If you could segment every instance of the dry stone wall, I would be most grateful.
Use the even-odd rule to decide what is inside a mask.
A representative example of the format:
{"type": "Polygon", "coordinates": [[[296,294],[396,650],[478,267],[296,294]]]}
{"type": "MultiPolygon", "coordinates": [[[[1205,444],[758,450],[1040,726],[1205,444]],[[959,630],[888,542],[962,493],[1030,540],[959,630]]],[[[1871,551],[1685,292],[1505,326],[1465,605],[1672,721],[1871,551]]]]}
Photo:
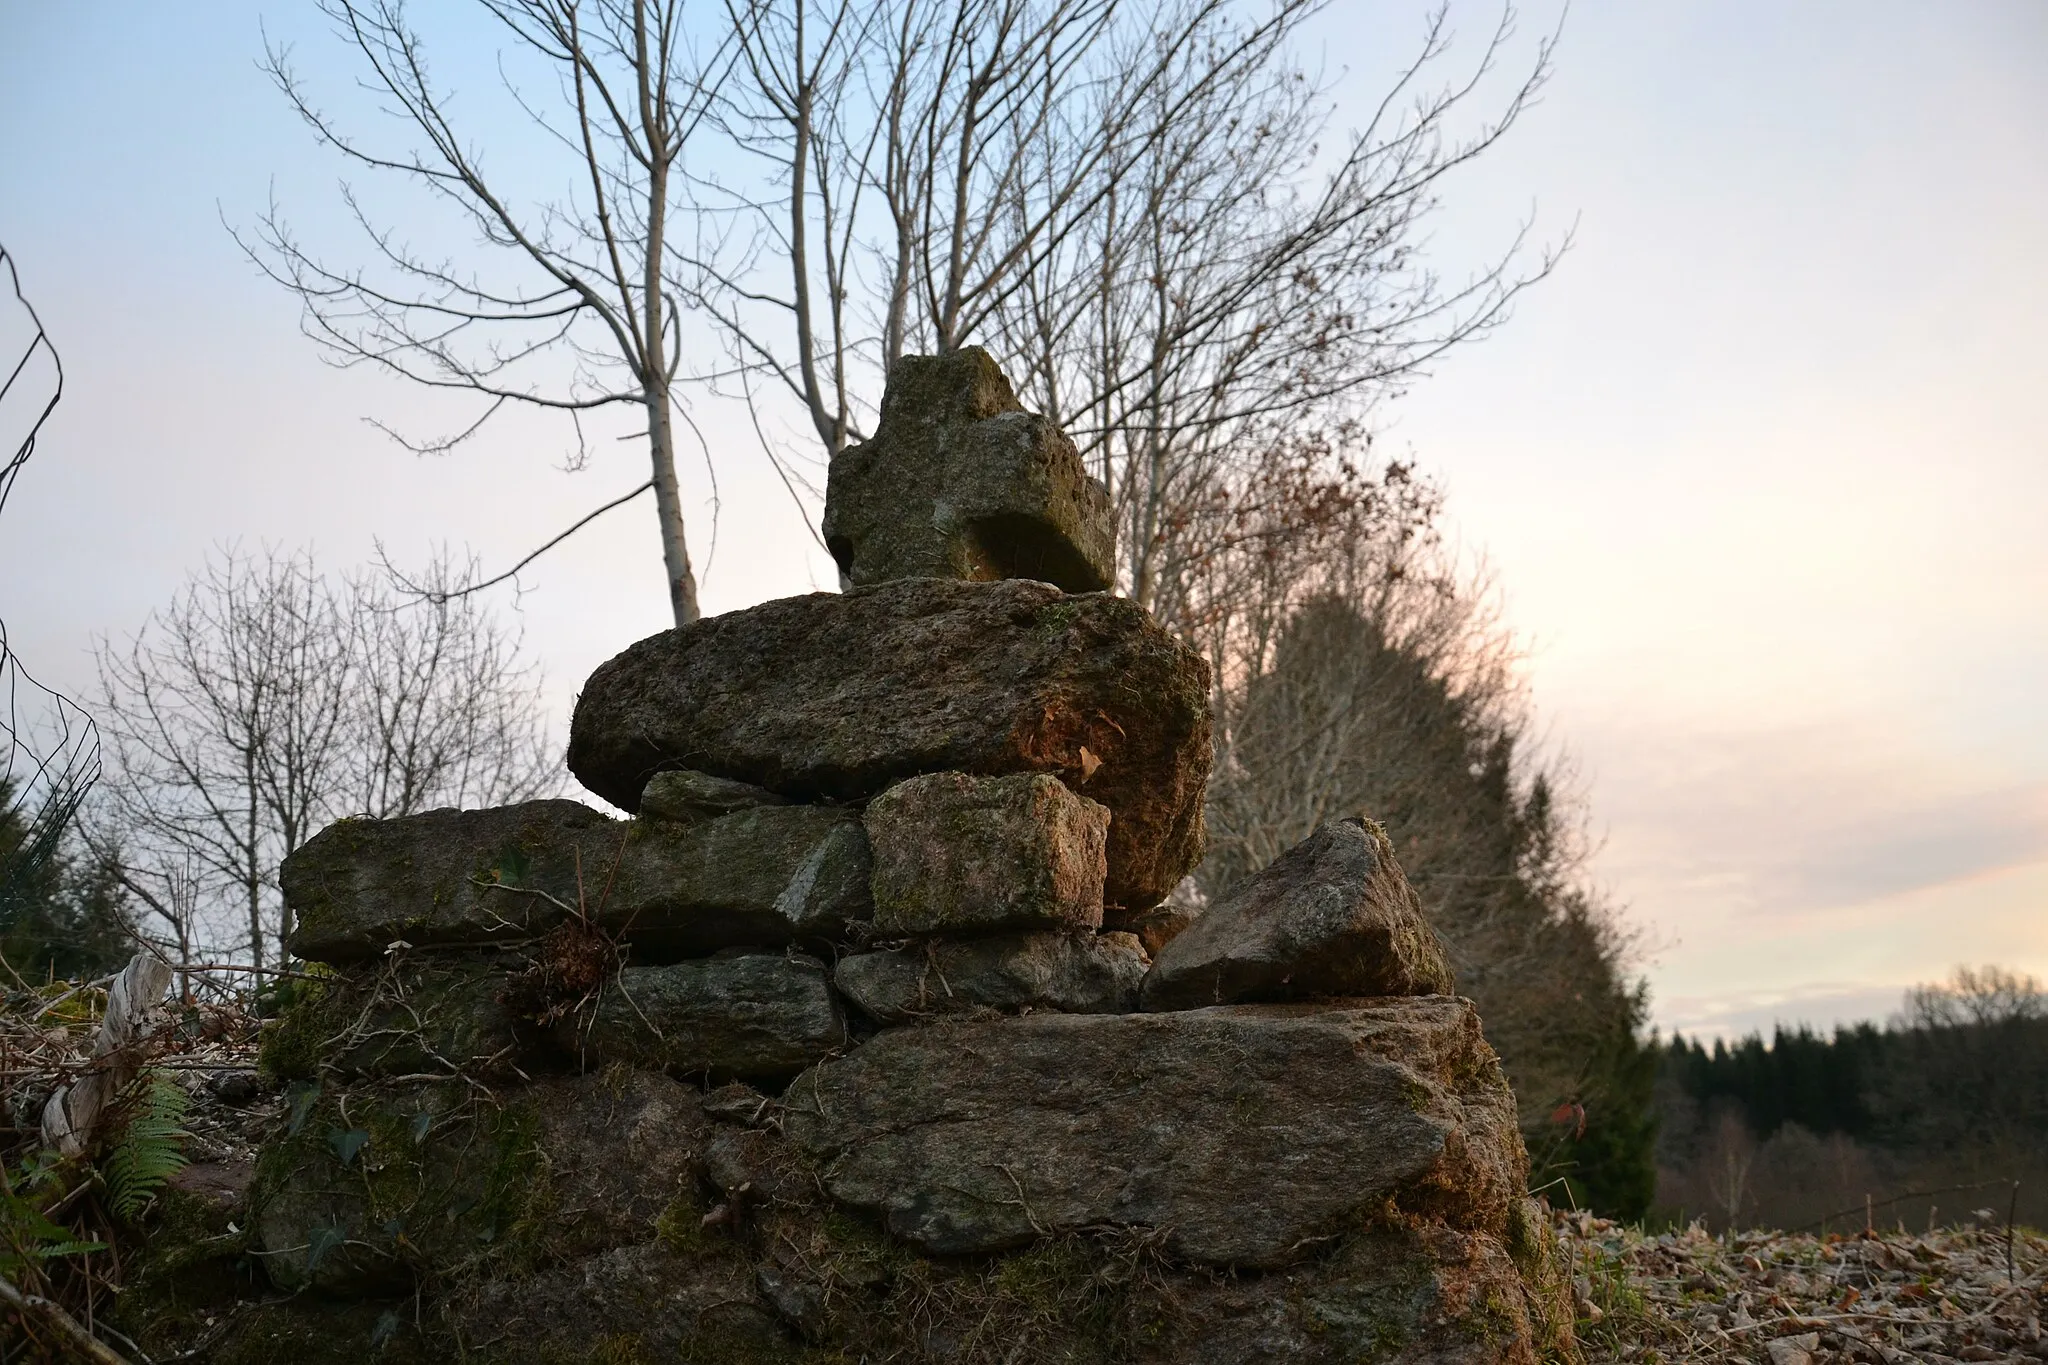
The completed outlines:
{"type": "Polygon", "coordinates": [[[260,1359],[292,1322],[325,1326],[340,1358],[596,1361],[1538,1362],[1576,1358],[1547,1224],[1530,1202],[1511,1093],[1382,832],[1363,820],[1331,823],[1169,941],[1153,908],[1199,858],[1210,683],[1201,661],[1127,601],[1018,578],[972,581],[995,557],[988,527],[956,516],[959,488],[1025,518],[1039,562],[1107,566],[1107,501],[980,358],[904,362],[875,444],[834,471],[832,525],[865,587],[767,604],[647,639],[597,670],[576,709],[570,767],[629,820],[566,801],[334,825],[294,854],[283,874],[296,952],[319,969],[265,1036],[265,1065],[291,1098],[247,1197],[250,1247],[278,1294],[261,1328],[214,1341],[214,1359],[260,1359]],[[1047,458],[982,457],[1007,442],[1047,458]],[[891,578],[898,564],[962,577],[891,578]]]}

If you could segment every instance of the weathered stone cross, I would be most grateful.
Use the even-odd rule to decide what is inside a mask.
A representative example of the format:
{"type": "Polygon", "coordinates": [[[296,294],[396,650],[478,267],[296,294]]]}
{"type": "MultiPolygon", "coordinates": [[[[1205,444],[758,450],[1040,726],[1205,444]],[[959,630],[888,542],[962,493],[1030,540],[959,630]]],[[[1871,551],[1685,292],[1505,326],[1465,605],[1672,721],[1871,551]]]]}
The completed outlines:
{"type": "Polygon", "coordinates": [[[1071,592],[1107,591],[1114,581],[1114,529],[1108,492],[1087,471],[1073,443],[1050,420],[1025,411],[992,356],[975,346],[941,356],[902,356],[891,369],[874,438],[840,453],[831,463],[822,533],[847,587],[915,576],[974,580],[1037,579],[1071,592]]]}

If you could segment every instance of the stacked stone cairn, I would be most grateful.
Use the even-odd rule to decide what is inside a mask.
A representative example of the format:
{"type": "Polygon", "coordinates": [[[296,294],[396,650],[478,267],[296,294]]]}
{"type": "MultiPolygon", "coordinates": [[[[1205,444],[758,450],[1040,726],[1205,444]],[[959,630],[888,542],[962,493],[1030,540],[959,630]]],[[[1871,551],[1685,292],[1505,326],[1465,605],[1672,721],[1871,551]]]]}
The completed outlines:
{"type": "Polygon", "coordinates": [[[895,366],[875,437],[832,463],[825,531],[848,590],[774,601],[647,638],[597,669],[575,707],[569,767],[628,820],[567,800],[334,824],[293,855],[282,873],[294,954],[318,966],[265,1036],[265,1065],[290,1097],[283,1128],[261,1153],[247,1205],[254,1255],[282,1298],[214,1358],[376,1358],[509,1361],[1500,1362],[1575,1359],[1568,1310],[1500,1067],[1379,827],[1360,819],[1331,822],[1199,917],[1161,906],[1199,859],[1210,740],[1207,666],[1110,586],[1114,543],[1108,498],[1056,427],[1024,411],[987,353],[973,349],[895,366]]]}

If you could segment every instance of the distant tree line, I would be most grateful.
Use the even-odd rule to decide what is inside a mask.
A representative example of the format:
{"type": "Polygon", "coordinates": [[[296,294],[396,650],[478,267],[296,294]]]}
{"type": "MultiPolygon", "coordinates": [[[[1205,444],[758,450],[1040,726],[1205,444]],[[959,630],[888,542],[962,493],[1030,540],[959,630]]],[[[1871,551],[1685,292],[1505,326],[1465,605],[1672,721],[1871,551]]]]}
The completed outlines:
{"type": "Polygon", "coordinates": [[[1734,1105],[1756,1136],[1767,1137],[1789,1122],[1819,1134],[1840,1133],[1890,1147],[1923,1147],[2001,1141],[2048,1145],[2048,995],[2036,979],[1988,966],[1959,969],[1947,983],[1919,987],[1910,993],[1906,1010],[1887,1026],[1861,1023],[1822,1037],[1809,1028],[1777,1029],[1768,1045],[1755,1033],[1731,1046],[1717,1039],[1711,1048],[1674,1036],[1662,1063],[1681,1090],[1703,1109],[1734,1105]]]}
{"type": "MultiPolygon", "coordinates": [[[[1985,1193],[1952,1190],[1946,1199],[1951,1212],[2002,1199],[1997,1184],[2018,1179],[2026,1191],[2048,1167],[2048,991],[2034,978],[1995,967],[1959,968],[1948,981],[1912,989],[1901,1014],[1883,1026],[1869,1022],[1839,1029],[1827,1037],[1803,1027],[1705,1045],[1676,1036],[1660,1052],[1658,1077],[1662,1205],[1712,1209],[1727,1221],[1789,1222],[1788,1208],[1813,1200],[1848,1208],[1867,1195],[1875,1202],[1907,1188],[1983,1184],[1985,1193]],[[1787,1163],[1812,1167],[1796,1178],[1787,1163]]],[[[1930,1194],[1918,1206],[1938,1215],[1942,1201],[1930,1194]]]]}

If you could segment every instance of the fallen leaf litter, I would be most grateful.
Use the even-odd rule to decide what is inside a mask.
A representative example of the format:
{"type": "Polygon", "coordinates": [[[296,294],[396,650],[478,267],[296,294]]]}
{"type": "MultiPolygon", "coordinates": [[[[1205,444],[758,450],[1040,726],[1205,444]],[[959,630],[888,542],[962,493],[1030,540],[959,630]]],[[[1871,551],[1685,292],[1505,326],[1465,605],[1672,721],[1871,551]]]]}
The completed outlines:
{"type": "Polygon", "coordinates": [[[1555,1225],[1573,1262],[1579,1336],[1590,1362],[1755,1362],[1759,1365],[1841,1365],[1845,1362],[1914,1363],[2048,1360],[2048,1239],[2025,1228],[2008,1233],[1998,1222],[1912,1234],[1898,1227],[1827,1236],[1757,1231],[1717,1237],[1698,1226],[1657,1234],[1583,1214],[1559,1213],[1555,1225]]]}

